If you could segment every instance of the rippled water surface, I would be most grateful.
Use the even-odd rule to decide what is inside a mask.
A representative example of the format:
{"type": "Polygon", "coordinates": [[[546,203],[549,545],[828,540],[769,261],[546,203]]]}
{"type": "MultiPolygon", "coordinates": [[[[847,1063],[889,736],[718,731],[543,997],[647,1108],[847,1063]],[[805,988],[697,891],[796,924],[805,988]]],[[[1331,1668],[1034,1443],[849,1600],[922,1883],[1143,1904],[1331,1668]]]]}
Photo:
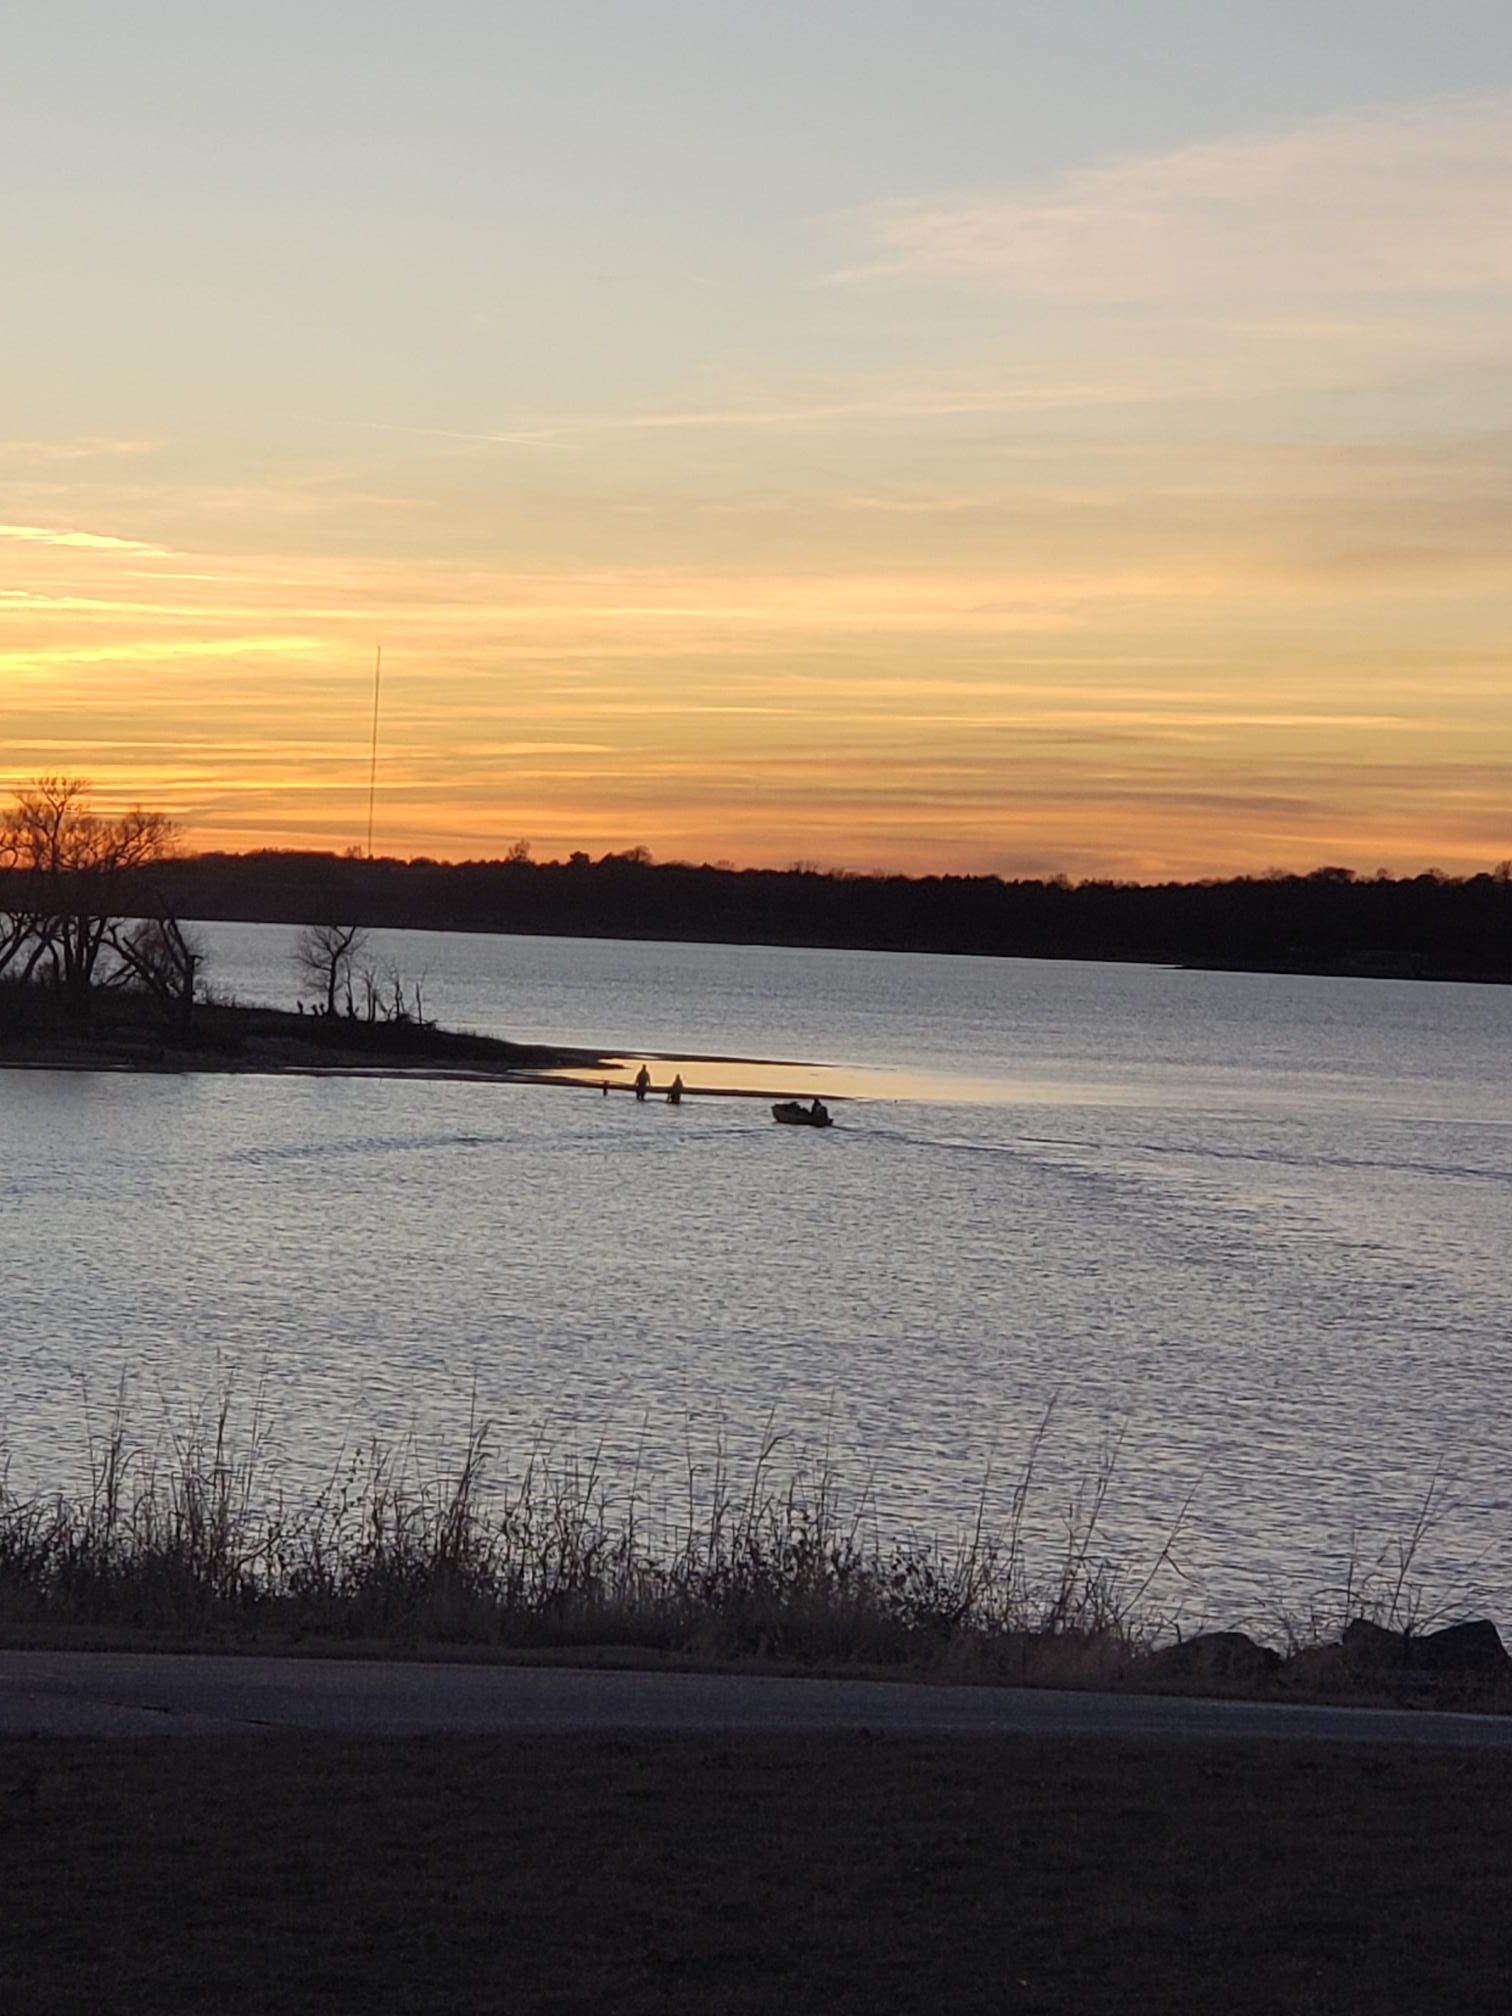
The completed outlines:
{"type": "MultiPolygon", "coordinates": [[[[853,1485],[871,1484],[882,1526],[953,1532],[972,1516],[984,1476],[1001,1511],[1037,1420],[1055,1402],[1034,1518],[1048,1529],[1110,1432],[1125,1432],[1108,1510],[1109,1536],[1133,1563],[1156,1550],[1188,1493],[1196,1495],[1177,1548],[1190,1613],[1297,1597],[1401,1533],[1436,1471],[1446,1496],[1420,1566],[1442,1588],[1512,1608],[1504,1375],[1512,1334],[1512,1102],[1507,1077],[1512,991],[873,954],[389,934],[379,953],[427,980],[427,1007],[444,1021],[530,1039],[827,1064],[811,1082],[873,1094],[843,1103],[829,1135],[773,1127],[763,1102],[694,1097],[681,1109],[554,1087],[302,1077],[1,1073],[0,1255],[6,1272],[3,1427],[15,1482],[78,1476],[85,1392],[98,1413],[125,1374],[142,1424],[215,1391],[228,1372],[265,1392],[286,1477],[309,1482],[344,1442],[376,1429],[433,1444],[460,1433],[473,1406],[498,1424],[501,1447],[602,1443],[612,1474],[673,1481],[722,1434],[749,1453],[770,1417],[800,1445],[829,1439],[853,1485]]],[[[245,998],[293,1000],[288,931],[215,925],[212,979],[245,998]]]]}

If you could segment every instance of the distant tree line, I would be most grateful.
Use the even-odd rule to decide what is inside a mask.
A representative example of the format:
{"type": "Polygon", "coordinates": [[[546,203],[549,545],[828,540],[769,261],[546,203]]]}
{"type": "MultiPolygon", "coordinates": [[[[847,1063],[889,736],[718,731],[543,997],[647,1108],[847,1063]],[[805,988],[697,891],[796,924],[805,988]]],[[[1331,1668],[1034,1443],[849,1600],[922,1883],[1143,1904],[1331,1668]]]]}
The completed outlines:
{"type": "Polygon", "coordinates": [[[871,875],[654,863],[645,850],[539,863],[518,843],[504,859],[449,863],[291,851],[190,855],[156,863],[150,878],[158,915],[322,925],[337,917],[362,926],[775,944],[1166,963],[1410,977],[1512,981],[1512,862],[1477,875],[1360,876],[1342,866],[1208,881],[1141,884],[1108,880],[1012,879],[988,875],[871,875]]]}

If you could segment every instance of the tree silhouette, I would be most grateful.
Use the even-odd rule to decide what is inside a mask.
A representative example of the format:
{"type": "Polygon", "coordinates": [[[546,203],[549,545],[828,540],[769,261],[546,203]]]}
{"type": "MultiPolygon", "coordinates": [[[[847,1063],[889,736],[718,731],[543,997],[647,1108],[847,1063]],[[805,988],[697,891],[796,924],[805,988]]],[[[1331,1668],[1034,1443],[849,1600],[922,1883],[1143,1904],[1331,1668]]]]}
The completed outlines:
{"type": "Polygon", "coordinates": [[[301,932],[293,953],[295,968],[302,979],[314,988],[323,1001],[325,1014],[335,1016],[338,1011],[338,996],[344,993],[350,1003],[355,961],[367,945],[367,932],[357,924],[325,923],[306,926],[301,932]]]}
{"type": "Polygon", "coordinates": [[[101,958],[122,931],[127,893],[140,894],[140,872],[174,853],[178,829],[164,813],[137,808],[113,817],[97,813],[91,805],[89,784],[83,779],[49,775],[17,794],[14,806],[0,817],[0,862],[11,871],[7,879],[9,907],[0,926],[0,971],[14,969],[23,980],[45,979],[76,995],[84,995],[101,975],[101,958]]]}

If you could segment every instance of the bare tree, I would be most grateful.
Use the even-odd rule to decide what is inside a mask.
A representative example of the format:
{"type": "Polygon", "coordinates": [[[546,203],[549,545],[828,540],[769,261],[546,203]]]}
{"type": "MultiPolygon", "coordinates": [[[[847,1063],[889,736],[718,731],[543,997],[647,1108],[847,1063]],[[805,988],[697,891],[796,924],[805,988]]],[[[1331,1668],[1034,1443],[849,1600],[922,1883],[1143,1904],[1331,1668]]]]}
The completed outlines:
{"type": "Polygon", "coordinates": [[[307,925],[300,933],[293,955],[295,967],[302,980],[313,987],[323,1002],[325,1014],[335,1016],[338,1011],[338,998],[344,994],[350,1004],[356,961],[366,949],[368,934],[364,928],[355,924],[326,923],[307,925]]]}
{"type": "Polygon", "coordinates": [[[395,962],[388,962],[381,971],[372,963],[364,963],[355,973],[355,994],[363,1017],[368,1023],[425,1024],[423,986],[428,975],[423,972],[412,981],[395,962]]]}
{"type": "Polygon", "coordinates": [[[170,914],[136,921],[113,928],[110,943],[119,963],[112,977],[121,984],[140,986],[164,1002],[177,1005],[185,1031],[191,1027],[197,984],[207,956],[203,939],[170,914]]]}
{"type": "Polygon", "coordinates": [[[14,806],[0,817],[0,861],[8,870],[8,909],[0,925],[0,970],[15,969],[23,979],[45,978],[74,993],[85,993],[99,976],[101,958],[122,923],[129,882],[136,872],[168,857],[175,850],[178,829],[164,813],[137,808],[113,817],[93,811],[86,780],[50,775],[18,794],[14,806]]]}

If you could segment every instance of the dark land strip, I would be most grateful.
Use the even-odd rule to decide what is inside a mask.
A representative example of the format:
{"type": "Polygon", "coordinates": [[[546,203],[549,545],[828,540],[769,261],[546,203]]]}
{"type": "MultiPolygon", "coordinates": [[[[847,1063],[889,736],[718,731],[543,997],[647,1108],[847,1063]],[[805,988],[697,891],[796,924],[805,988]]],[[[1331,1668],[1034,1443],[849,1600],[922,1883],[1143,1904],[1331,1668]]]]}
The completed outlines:
{"type": "Polygon", "coordinates": [[[427,1022],[297,1014],[272,1008],[197,1002],[187,1020],[144,993],[98,991],[74,1001],[49,988],[11,988],[0,997],[0,1065],[44,1069],[161,1071],[304,1072],[435,1075],[511,1079],[562,1070],[602,1068],[608,1056],[587,1049],[523,1044],[439,1027],[427,1022]]]}
{"type": "MultiPolygon", "coordinates": [[[[0,1069],[148,1073],[215,1072],[525,1083],[596,1089],[605,1077],[626,1090],[629,1066],[639,1062],[746,1066],[767,1071],[833,1068],[786,1060],[672,1052],[527,1044],[416,1022],[308,1015],[268,1007],[196,1002],[188,1022],[142,993],[97,991],[84,1003],[70,1003],[49,990],[0,991],[0,1069]]],[[[727,1085],[697,1087],[699,1097],[768,1099],[809,1093],[727,1085]]]]}

